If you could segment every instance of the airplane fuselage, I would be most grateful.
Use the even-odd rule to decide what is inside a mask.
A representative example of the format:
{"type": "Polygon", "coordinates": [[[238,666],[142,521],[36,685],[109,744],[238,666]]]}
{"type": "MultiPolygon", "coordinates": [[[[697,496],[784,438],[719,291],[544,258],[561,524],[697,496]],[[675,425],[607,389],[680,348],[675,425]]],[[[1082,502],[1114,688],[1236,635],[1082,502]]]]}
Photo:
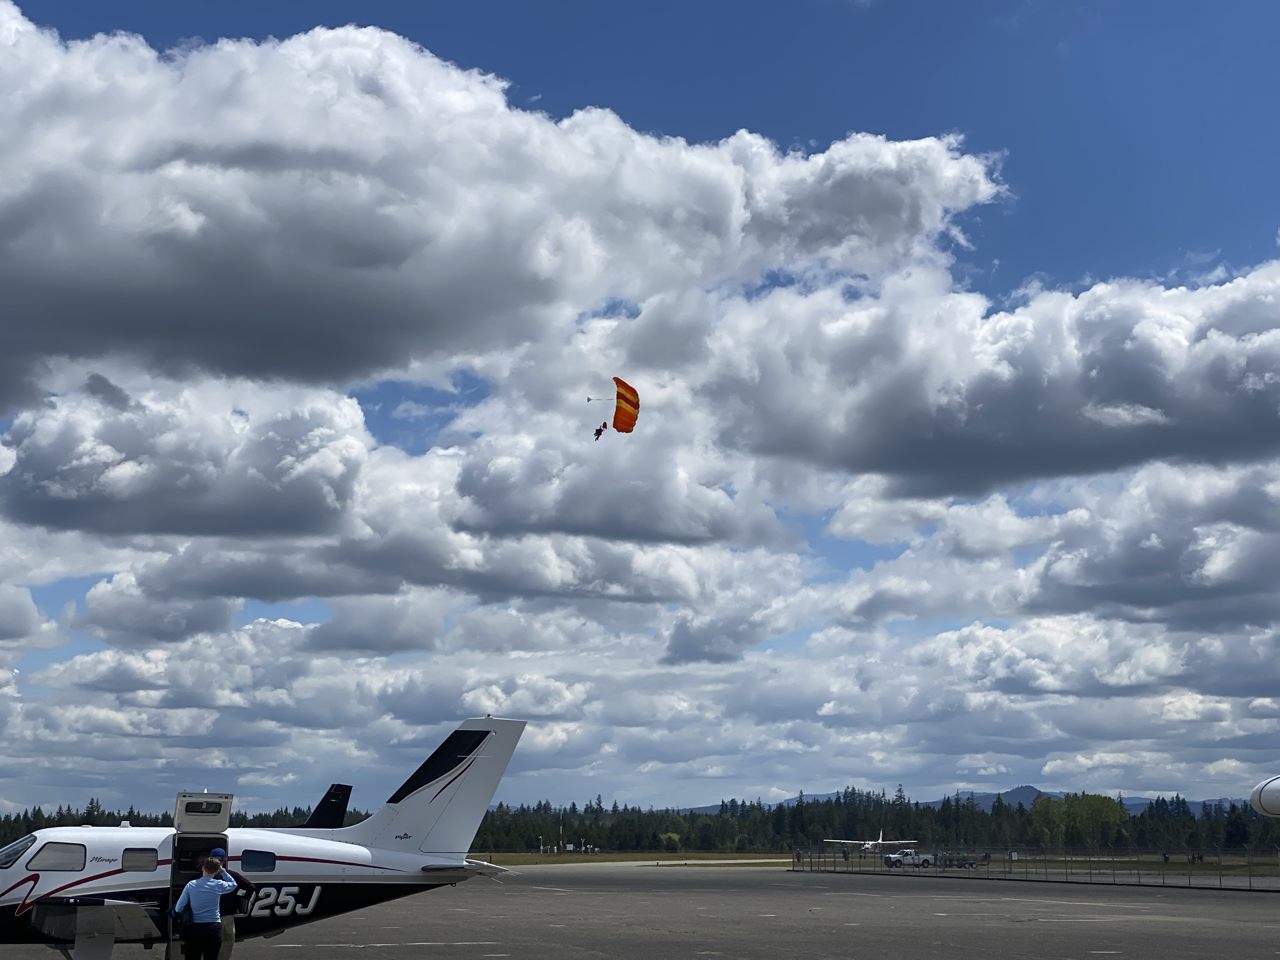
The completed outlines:
{"type": "Polygon", "coordinates": [[[0,849],[0,943],[47,943],[82,960],[107,960],[116,943],[168,944],[179,935],[179,924],[169,913],[187,882],[199,875],[199,860],[216,848],[226,848],[229,866],[257,886],[250,902],[242,904],[236,922],[236,939],[271,936],[298,925],[482,875],[492,876],[505,872],[498,866],[465,859],[467,850],[523,731],[524,722],[489,717],[464,720],[371,817],[352,825],[327,827],[325,821],[341,825],[350,788],[335,784],[307,825],[299,828],[229,828],[233,794],[180,792],[175,801],[174,827],[61,827],[44,829],[0,849]],[[332,798],[342,801],[332,809],[325,805],[332,798]]]}
{"type": "MultiPolygon", "coordinates": [[[[464,860],[426,856],[412,847],[403,851],[379,849],[313,835],[333,832],[286,829],[230,828],[226,833],[230,868],[241,872],[258,887],[246,915],[237,919],[237,939],[268,936],[293,926],[467,879],[476,870],[464,860]]],[[[38,830],[35,842],[10,866],[0,870],[0,943],[55,943],[59,939],[42,934],[32,921],[38,905],[77,900],[103,899],[154,905],[163,919],[169,906],[175,830],[171,828],[123,827],[63,827],[38,830]],[[56,869],[41,868],[41,853],[49,843],[59,843],[56,869]]],[[[167,930],[163,924],[153,935],[117,937],[117,942],[147,943],[167,941],[167,930]]]]}

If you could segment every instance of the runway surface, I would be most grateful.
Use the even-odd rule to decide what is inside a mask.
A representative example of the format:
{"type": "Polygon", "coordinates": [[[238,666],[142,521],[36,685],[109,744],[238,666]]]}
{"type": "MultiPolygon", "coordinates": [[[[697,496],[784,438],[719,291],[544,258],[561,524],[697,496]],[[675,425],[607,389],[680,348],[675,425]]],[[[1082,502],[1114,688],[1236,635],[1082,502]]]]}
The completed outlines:
{"type": "MultiPolygon", "coordinates": [[[[773,867],[599,865],[529,866],[501,884],[479,879],[297,929],[272,940],[241,943],[234,952],[237,960],[320,960],[433,958],[463,960],[508,957],[518,960],[664,960],[668,958],[740,958],[881,957],[903,960],[940,957],[1091,958],[1276,957],[1280,952],[1280,896],[1212,891],[797,873],[773,867]]],[[[44,948],[4,948],[5,957],[47,959],[55,956],[44,948]]],[[[116,958],[159,958],[162,954],[121,946],[116,958]]]]}

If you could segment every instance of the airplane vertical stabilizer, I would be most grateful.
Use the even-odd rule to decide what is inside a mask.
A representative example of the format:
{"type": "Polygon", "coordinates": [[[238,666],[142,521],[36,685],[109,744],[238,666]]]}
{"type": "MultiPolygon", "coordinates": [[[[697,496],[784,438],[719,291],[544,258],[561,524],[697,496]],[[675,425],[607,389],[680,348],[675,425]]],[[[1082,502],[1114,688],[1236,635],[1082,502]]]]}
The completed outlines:
{"type": "Polygon", "coordinates": [[[524,730],[525,721],[483,718],[465,720],[372,817],[363,822],[333,832],[333,839],[379,848],[452,857],[465,856],[524,730]]]}

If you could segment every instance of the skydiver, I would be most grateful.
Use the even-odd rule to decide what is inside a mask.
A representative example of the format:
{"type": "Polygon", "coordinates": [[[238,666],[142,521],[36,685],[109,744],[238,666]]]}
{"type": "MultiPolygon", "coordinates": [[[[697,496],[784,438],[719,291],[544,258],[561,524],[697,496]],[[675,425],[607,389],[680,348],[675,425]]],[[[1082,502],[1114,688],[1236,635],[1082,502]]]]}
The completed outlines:
{"type": "Polygon", "coordinates": [[[594,431],[594,438],[597,442],[601,437],[602,433],[607,429],[607,421],[601,424],[601,426],[594,431]]]}

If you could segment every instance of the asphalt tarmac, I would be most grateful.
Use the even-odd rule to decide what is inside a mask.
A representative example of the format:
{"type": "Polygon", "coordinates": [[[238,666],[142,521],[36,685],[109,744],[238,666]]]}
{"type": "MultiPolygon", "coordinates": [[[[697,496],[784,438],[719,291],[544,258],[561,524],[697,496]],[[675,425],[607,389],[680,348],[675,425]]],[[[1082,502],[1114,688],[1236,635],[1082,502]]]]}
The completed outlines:
{"type": "MultiPolygon", "coordinates": [[[[296,929],[274,939],[244,942],[236,947],[235,960],[408,960],[412,958],[467,960],[507,957],[517,960],[665,960],[669,958],[890,958],[993,957],[1089,960],[1101,957],[1148,958],[1214,957],[1274,959],[1280,952],[1280,895],[1270,894],[928,878],[791,873],[778,867],[598,865],[528,866],[502,883],[478,879],[296,929]]],[[[3,948],[5,958],[52,958],[46,948],[3,948]]],[[[158,960],[162,954],[121,946],[115,958],[158,960]]]]}

